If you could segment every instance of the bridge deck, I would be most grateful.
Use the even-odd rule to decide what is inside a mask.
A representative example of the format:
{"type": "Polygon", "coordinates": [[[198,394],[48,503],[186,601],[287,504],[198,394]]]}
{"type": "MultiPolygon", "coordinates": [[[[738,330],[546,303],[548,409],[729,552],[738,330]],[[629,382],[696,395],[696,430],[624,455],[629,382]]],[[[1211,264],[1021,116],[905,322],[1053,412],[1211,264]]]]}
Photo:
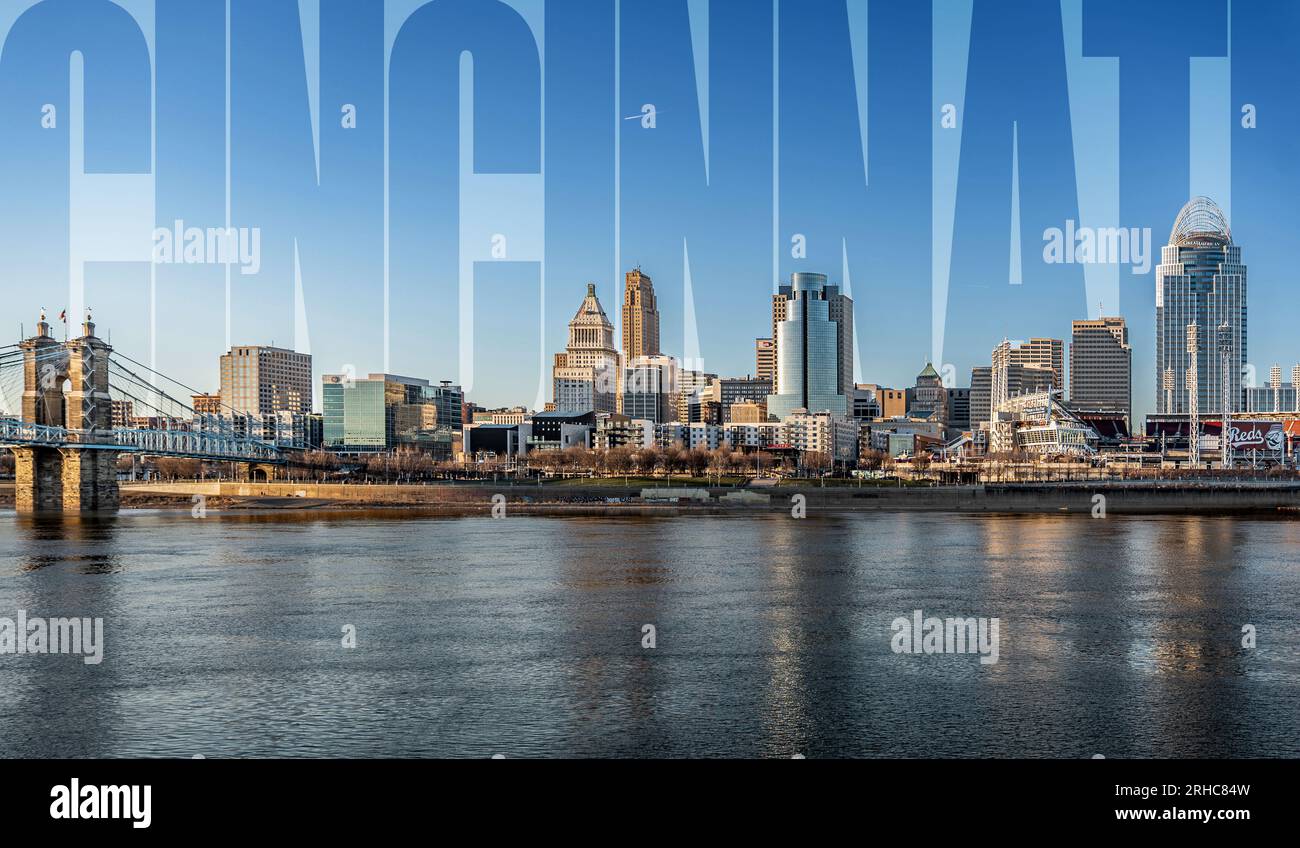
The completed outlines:
{"type": "Polygon", "coordinates": [[[279,464],[286,462],[280,447],[265,442],[226,434],[207,431],[128,429],[116,429],[109,431],[79,431],[3,418],[0,422],[0,447],[44,447],[86,450],[107,450],[216,461],[240,461],[279,464]]]}

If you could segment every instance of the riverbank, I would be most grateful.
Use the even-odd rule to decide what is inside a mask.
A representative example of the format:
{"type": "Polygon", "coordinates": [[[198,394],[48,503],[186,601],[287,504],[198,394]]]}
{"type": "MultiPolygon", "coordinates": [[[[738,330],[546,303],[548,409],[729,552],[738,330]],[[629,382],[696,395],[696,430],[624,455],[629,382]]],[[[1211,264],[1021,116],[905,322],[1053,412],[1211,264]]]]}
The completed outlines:
{"type": "Polygon", "coordinates": [[[620,486],[605,480],[597,485],[511,485],[507,484],[399,485],[192,482],[123,485],[122,500],[124,508],[191,506],[200,495],[205,509],[306,510],[390,507],[423,509],[450,515],[491,514],[495,505],[513,514],[614,515],[674,515],[682,513],[789,512],[796,508],[862,512],[888,511],[1122,514],[1210,514],[1300,511],[1300,484],[1252,480],[1236,482],[1159,482],[1017,483],[922,487],[861,486],[669,487],[620,486]]]}
{"type": "MultiPolygon", "coordinates": [[[[510,514],[605,516],[669,516],[688,513],[789,512],[795,509],[861,512],[890,512],[1148,514],[1300,513],[1300,483],[1253,480],[1200,482],[1100,481],[1081,483],[1011,483],[927,487],[782,485],[761,487],[622,486],[604,479],[593,486],[570,481],[563,485],[457,484],[435,485],[361,485],[282,483],[183,482],[122,484],[121,499],[123,509],[191,509],[200,504],[204,510],[243,511],[342,511],[383,508],[415,510],[434,515],[489,515],[503,507],[510,514]]],[[[0,485],[0,508],[13,508],[13,487],[0,485]]]]}

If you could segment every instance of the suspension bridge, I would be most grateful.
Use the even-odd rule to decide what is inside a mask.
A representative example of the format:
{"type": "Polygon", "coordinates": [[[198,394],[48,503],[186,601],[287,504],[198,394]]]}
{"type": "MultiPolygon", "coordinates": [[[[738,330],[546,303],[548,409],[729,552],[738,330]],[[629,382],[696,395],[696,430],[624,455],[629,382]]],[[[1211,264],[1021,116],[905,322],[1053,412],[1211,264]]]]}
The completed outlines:
{"type": "Polygon", "coordinates": [[[95,335],[95,326],[88,313],[80,337],[59,342],[51,334],[43,313],[34,337],[0,348],[0,446],[14,453],[16,505],[20,511],[72,511],[116,509],[118,505],[117,458],[125,454],[245,463],[250,477],[270,479],[287,458],[280,447],[247,433],[247,416],[200,413],[173,395],[196,391],[118,352],[95,335]]]}

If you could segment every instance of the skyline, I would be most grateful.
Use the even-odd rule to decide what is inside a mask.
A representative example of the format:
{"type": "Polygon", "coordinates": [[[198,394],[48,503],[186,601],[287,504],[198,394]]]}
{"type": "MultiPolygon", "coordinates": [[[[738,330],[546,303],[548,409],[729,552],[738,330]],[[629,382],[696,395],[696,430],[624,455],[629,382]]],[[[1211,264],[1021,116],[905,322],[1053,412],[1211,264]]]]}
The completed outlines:
{"type": "Polygon", "coordinates": [[[885,821],[922,821],[935,796],[899,782],[894,763],[1059,761],[1021,792],[938,794],[997,823],[1274,820],[1284,785],[1250,763],[1300,758],[1300,347],[1295,300],[1300,186],[1300,0],[0,0],[0,437],[0,691],[10,695],[0,756],[16,760],[13,820],[146,830],[218,822],[402,824],[429,818],[400,794],[364,791],[322,817],[308,808],[341,785],[311,763],[363,761],[374,772],[483,759],[791,760],[855,760],[886,778],[885,821]]]}
{"type": "Polygon", "coordinates": [[[855,297],[856,380],[903,386],[928,359],[964,377],[1001,337],[1067,336],[1072,319],[1123,314],[1132,330],[1134,414],[1153,412],[1154,269],[1130,275],[1122,263],[1044,263],[1049,231],[1113,226],[1146,233],[1153,251],[1187,197],[1206,193],[1218,199],[1250,256],[1256,305],[1250,351],[1258,375],[1299,358],[1289,346],[1286,310],[1259,307],[1285,297],[1291,233],[1284,227],[1300,168],[1286,150],[1298,120],[1285,106],[1299,74],[1296,10],[1280,3],[1232,6],[1230,53],[1227,3],[1149,4],[1122,25],[1118,4],[1083,2],[925,5],[841,2],[737,4],[714,1],[659,4],[322,4],[273,3],[231,7],[231,72],[226,80],[223,14],[140,2],[84,3],[75,22],[25,2],[0,9],[0,31],[10,48],[0,55],[0,162],[18,199],[0,221],[8,263],[4,294],[21,322],[43,305],[77,312],[76,269],[84,276],[83,304],[125,307],[100,315],[118,347],[207,391],[216,386],[215,358],[232,344],[274,344],[312,353],[319,377],[345,370],[424,374],[461,383],[487,407],[545,400],[550,356],[560,348],[574,287],[594,281],[603,301],[617,303],[626,270],[639,263],[657,283],[664,349],[719,374],[751,373],[754,338],[766,336],[768,294],[793,272],[821,271],[855,297]],[[480,93],[519,108],[476,113],[474,172],[455,180],[458,139],[430,117],[456,110],[456,85],[427,86],[455,69],[403,44],[438,47],[437,19],[480,51],[480,93]],[[228,202],[231,227],[258,228],[261,266],[254,275],[221,264],[147,261],[154,228],[224,225],[228,202]],[[61,97],[61,49],[84,44],[85,90],[61,97]],[[474,252],[476,279],[462,282],[461,231],[474,252]],[[1012,215],[1019,214],[1019,262],[1009,261],[1012,215]],[[458,210],[437,202],[442,186],[459,195],[458,210]],[[55,127],[27,120],[54,104],[55,127]],[[634,49],[641,42],[657,45],[651,62],[634,49]],[[85,102],[85,134],[70,116],[85,102]],[[500,52],[475,37],[490,27],[500,52]],[[501,140],[537,136],[536,148],[501,140]],[[85,160],[69,155],[84,134],[85,160]],[[1195,16],[1223,27],[1187,27],[1195,16]],[[69,178],[68,161],[92,173],[69,178]]]}
{"type": "MultiPolygon", "coordinates": [[[[597,404],[596,412],[614,412],[612,405],[622,401],[623,392],[621,381],[624,368],[631,368],[643,360],[660,359],[673,360],[675,370],[680,369],[694,373],[704,374],[702,370],[688,369],[690,363],[673,354],[656,353],[651,355],[639,355],[627,358],[625,348],[631,341],[624,326],[623,346],[615,348],[613,337],[613,324],[607,318],[598,300],[595,283],[587,283],[586,296],[574,319],[568,322],[570,340],[568,348],[570,358],[574,352],[575,322],[579,325],[585,315],[598,315],[600,324],[604,325],[604,340],[597,343],[593,336],[578,343],[578,349],[582,349],[591,344],[609,354],[617,363],[614,372],[617,376],[609,376],[607,381],[610,386],[607,399],[611,408],[607,409],[602,405],[597,404]],[[616,383],[620,386],[615,392],[611,389],[616,383]]],[[[1124,338],[1127,339],[1127,319],[1123,316],[1110,316],[1103,313],[1100,317],[1088,319],[1072,319],[1071,324],[1071,333],[1068,337],[1056,338],[1048,336],[1038,336],[1016,339],[1005,338],[993,348],[992,355],[995,365],[1000,351],[1008,348],[1013,354],[1018,350],[1023,351],[1050,343],[1055,345],[1054,387],[1061,392],[1062,399],[1078,402],[1074,395],[1074,385],[1076,378],[1076,369],[1074,362],[1079,339],[1077,332],[1080,325],[1105,325],[1117,321],[1117,326],[1125,330],[1124,338]],[[1063,364],[1064,351],[1068,345],[1069,356],[1066,360],[1072,364],[1067,372],[1063,364]]],[[[1225,242],[1228,250],[1235,251],[1236,256],[1240,256],[1240,248],[1233,239],[1222,216],[1222,212],[1210,198],[1198,197],[1188,201],[1180,211],[1170,237],[1170,244],[1163,248],[1165,261],[1159,264],[1159,274],[1172,275],[1179,266],[1169,265],[1169,257],[1180,257],[1178,251],[1186,249],[1188,236],[1223,238],[1224,242],[1214,242],[1222,246],[1225,242]],[[1211,216],[1208,220],[1213,224],[1212,231],[1203,232],[1190,226],[1187,221],[1198,216],[1211,216]]],[[[1246,364],[1238,378],[1240,399],[1236,411],[1251,411],[1247,397],[1248,390],[1269,387],[1276,381],[1276,388],[1294,392],[1296,384],[1282,382],[1283,365],[1274,363],[1270,368],[1271,376],[1269,383],[1251,382],[1253,371],[1249,377],[1245,369],[1254,367],[1246,364]]],[[[660,314],[654,306],[655,297],[650,275],[637,266],[626,273],[627,288],[622,308],[625,315],[630,307],[626,298],[631,297],[634,290],[643,292],[648,296],[650,305],[647,320],[652,318],[656,337],[660,314]],[[637,286],[632,286],[635,278],[637,286]]],[[[298,353],[290,348],[279,347],[272,343],[233,346],[230,351],[221,355],[221,394],[228,392],[227,362],[235,352],[243,350],[250,353],[261,351],[272,353],[298,353]]],[[[798,292],[800,279],[813,281],[831,291],[838,291],[839,287],[830,283],[825,274],[814,272],[797,272],[792,276],[790,285],[780,285],[773,301],[778,297],[791,303],[795,303],[790,294],[792,287],[798,292]]],[[[565,411],[577,411],[590,410],[590,399],[575,406],[571,403],[561,403],[556,388],[559,384],[559,373],[568,365],[571,372],[573,363],[563,363],[558,360],[566,354],[557,354],[553,372],[551,402],[538,407],[538,411],[545,407],[554,406],[564,407],[565,411]]],[[[1219,378],[1213,375],[1213,368],[1202,368],[1201,393],[1213,392],[1219,383],[1219,378]]],[[[479,409],[526,409],[528,405],[510,404],[483,404],[466,396],[464,401],[479,409]]],[[[315,384],[308,378],[315,404],[308,400],[305,412],[321,412],[324,408],[324,393],[315,393],[315,384]]],[[[969,385],[962,386],[960,380],[954,379],[951,385],[940,383],[950,389],[957,388],[970,389],[975,382],[975,371],[988,369],[988,365],[978,364],[973,367],[969,385]]],[[[1122,389],[1131,397],[1131,393],[1127,388],[1132,383],[1131,360],[1131,346],[1124,342],[1129,359],[1125,364],[1129,372],[1122,389]]],[[[928,373],[941,380],[951,376],[940,377],[934,371],[932,362],[927,358],[925,365],[916,377],[924,378],[928,373]]],[[[63,309],[57,319],[63,324],[66,342],[72,320],[63,309]]],[[[758,371],[748,372],[741,374],[712,375],[728,379],[754,379],[758,371]]],[[[340,375],[322,374],[319,379],[323,388],[339,379],[340,375]]],[[[1218,356],[1209,356],[1214,351],[1202,351],[1201,359],[1213,365],[1218,356]]],[[[1240,327],[1237,332],[1244,338],[1246,321],[1244,308],[1239,319],[1240,327]]],[[[859,383],[851,383],[846,386],[863,385],[893,390],[893,386],[885,388],[881,383],[859,383]]],[[[1202,403],[1202,412],[1218,410],[1217,405],[1202,403]]],[[[1293,378],[1300,374],[1300,362],[1289,371],[1293,378]]],[[[824,411],[818,405],[805,403],[810,412],[824,411]]],[[[298,354],[306,360],[307,368],[311,369],[312,359],[310,354],[298,354]]],[[[43,324],[47,319],[47,310],[42,306],[39,319],[43,324]]],[[[852,322],[852,300],[846,296],[848,313],[852,322]]],[[[1245,275],[1245,265],[1229,266],[1238,269],[1243,280],[1245,275]]],[[[169,377],[165,381],[176,385],[191,388],[169,377]]],[[[422,378],[406,377],[401,379],[433,380],[438,378],[426,376],[422,378]]],[[[831,338],[830,356],[834,357],[835,340],[831,338]]],[[[597,368],[596,387],[603,384],[597,368]]],[[[1245,361],[1240,352],[1234,352],[1234,358],[1245,361]]],[[[1135,407],[1130,403],[1124,403],[1124,408],[1132,411],[1135,407]]],[[[1190,274],[1194,277],[1203,273],[1199,268],[1190,274]]],[[[909,384],[906,380],[898,385],[905,389],[909,384]]],[[[1177,373],[1185,375],[1186,368],[1179,368],[1177,373]]],[[[848,341],[848,348],[854,347],[854,339],[848,341]]],[[[771,341],[771,339],[757,338],[756,342],[771,341]]],[[[835,371],[833,362],[825,367],[835,371]]],[[[1154,405],[1158,407],[1162,401],[1158,397],[1154,405]]],[[[89,308],[84,319],[90,321],[89,308]]],[[[1014,390],[1009,397],[1023,392],[1014,390]]],[[[440,381],[445,384],[453,382],[445,379],[440,381]]],[[[834,414],[844,415],[847,411],[841,411],[834,414]]],[[[638,294],[637,309],[641,308],[638,294]]],[[[833,324],[835,319],[824,319],[833,324]]],[[[769,401],[777,395],[768,395],[769,401]]],[[[371,372],[371,380],[377,375],[371,372]]],[[[774,302],[773,311],[775,316],[776,307],[774,302]]],[[[640,340],[633,343],[640,346],[640,340]]],[[[1194,242],[1200,247],[1202,242],[1194,242]]],[[[207,392],[204,388],[197,392],[207,392]]],[[[1138,419],[1133,418],[1135,426],[1138,419]]],[[[586,366],[585,362],[578,370],[586,366]]],[[[232,410],[240,404],[234,404],[232,410]]],[[[1239,299],[1244,303],[1244,296],[1239,299]]],[[[587,392],[592,388],[588,385],[587,392]]]]}

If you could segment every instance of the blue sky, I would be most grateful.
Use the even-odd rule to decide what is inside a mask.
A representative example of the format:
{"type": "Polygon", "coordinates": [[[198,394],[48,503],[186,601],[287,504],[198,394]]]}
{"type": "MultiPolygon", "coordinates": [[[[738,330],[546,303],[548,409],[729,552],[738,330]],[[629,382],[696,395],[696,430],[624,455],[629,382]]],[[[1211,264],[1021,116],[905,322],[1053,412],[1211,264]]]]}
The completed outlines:
{"type": "Polygon", "coordinates": [[[1154,265],[1178,209],[1192,194],[1210,194],[1226,209],[1250,272],[1250,360],[1259,374],[1300,361],[1293,337],[1294,202],[1300,178],[1294,93],[1300,86],[1300,12],[1292,2],[1060,0],[564,0],[388,0],[245,0],[159,3],[100,0],[0,0],[0,185],[0,273],[7,337],[32,327],[38,308],[94,306],[101,331],[123,352],[201,390],[217,387],[217,358],[228,343],[273,343],[312,352],[318,373],[386,371],[465,382],[477,403],[534,405],[548,398],[549,364],[590,281],[616,321],[623,271],[638,263],[656,281],[665,349],[723,375],[753,372],[753,338],[769,332],[769,295],[778,279],[798,270],[823,271],[853,290],[861,380],[908,386],[929,357],[963,384],[1001,338],[1068,337],[1070,319],[1119,312],[1131,324],[1136,412],[1153,406],[1154,265]],[[1151,267],[1044,263],[1044,231],[1070,221],[1089,227],[1151,228],[1151,267]],[[153,229],[184,226],[258,228],[261,262],[255,274],[214,262],[151,263],[153,229]],[[1247,103],[1256,125],[1241,125],[1247,103]]]}

